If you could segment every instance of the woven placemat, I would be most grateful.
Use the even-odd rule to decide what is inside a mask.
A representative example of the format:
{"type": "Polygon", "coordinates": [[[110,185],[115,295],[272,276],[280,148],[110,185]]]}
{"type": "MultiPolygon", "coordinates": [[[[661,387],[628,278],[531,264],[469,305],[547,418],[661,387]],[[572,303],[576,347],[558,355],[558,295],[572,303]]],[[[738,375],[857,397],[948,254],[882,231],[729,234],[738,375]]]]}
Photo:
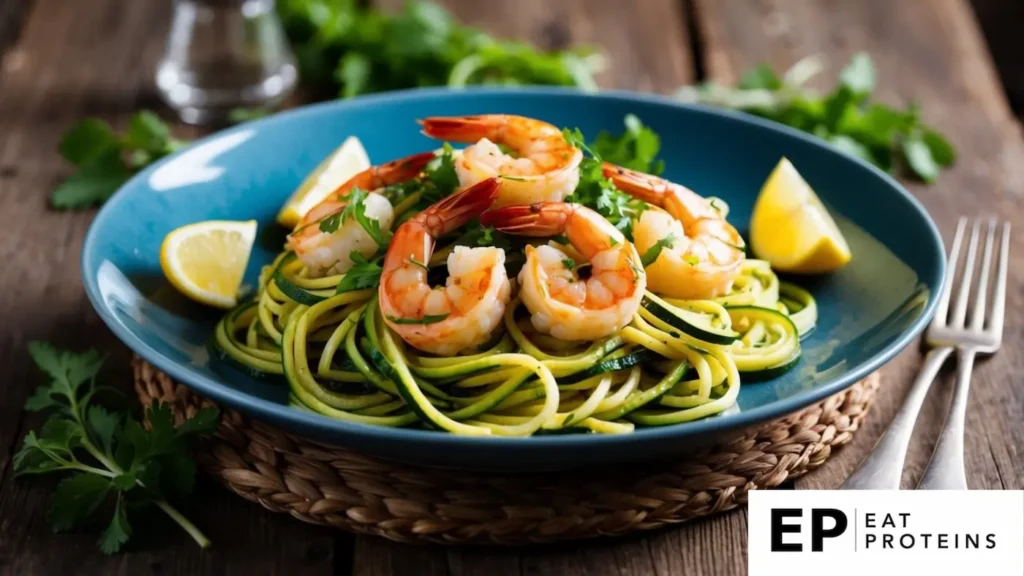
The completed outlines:
{"type": "MultiPolygon", "coordinates": [[[[202,445],[198,457],[201,468],[238,494],[273,511],[287,513],[303,521],[377,535],[403,542],[522,544],[568,540],[649,530],[734,508],[745,503],[750,489],[774,488],[823,464],[835,448],[849,441],[862,422],[880,385],[877,373],[854,386],[800,412],[753,429],[683,460],[610,470],[514,475],[442,470],[385,461],[298,437],[246,417],[234,410],[225,410],[217,433],[202,445]]],[[[180,420],[208,402],[137,357],[133,363],[135,387],[139,400],[148,406],[155,398],[169,405],[180,420]]]]}

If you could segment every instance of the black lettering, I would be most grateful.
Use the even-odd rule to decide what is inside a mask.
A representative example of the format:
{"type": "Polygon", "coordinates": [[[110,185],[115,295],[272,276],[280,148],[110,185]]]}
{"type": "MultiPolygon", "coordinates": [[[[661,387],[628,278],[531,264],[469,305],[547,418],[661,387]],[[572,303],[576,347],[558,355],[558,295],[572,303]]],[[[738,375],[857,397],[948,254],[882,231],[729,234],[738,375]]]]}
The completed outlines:
{"type": "Polygon", "coordinates": [[[924,544],[923,547],[927,550],[929,546],[928,541],[929,539],[932,535],[928,533],[921,534],[921,536],[924,544]]]}
{"type": "Polygon", "coordinates": [[[915,537],[911,534],[906,533],[901,535],[899,541],[902,548],[907,549],[913,549],[915,542],[915,537]],[[909,537],[909,545],[907,542],[909,537]]]}
{"type": "Polygon", "coordinates": [[[812,551],[817,552],[823,551],[823,540],[826,538],[832,538],[837,537],[845,532],[848,524],[847,516],[841,510],[835,509],[812,509],[812,528],[811,532],[812,542],[812,551]],[[832,528],[828,529],[824,529],[824,518],[831,518],[834,522],[832,528]]]}
{"type": "Polygon", "coordinates": [[[802,544],[798,543],[783,543],[783,535],[787,533],[800,533],[801,529],[799,525],[795,524],[788,524],[784,523],[784,519],[789,518],[798,518],[802,517],[802,510],[793,508],[785,508],[781,509],[772,509],[771,514],[771,552],[802,552],[802,544]]]}
{"type": "Polygon", "coordinates": [[[899,516],[902,518],[903,524],[902,528],[906,529],[907,527],[907,521],[910,515],[909,513],[899,513],[899,516]]]}
{"type": "Polygon", "coordinates": [[[886,514],[882,523],[883,528],[889,527],[896,528],[895,522],[891,514],[887,513],[886,514]]]}
{"type": "Polygon", "coordinates": [[[869,548],[871,544],[875,542],[877,538],[875,534],[870,533],[866,535],[865,540],[865,549],[869,548]]]}
{"type": "Polygon", "coordinates": [[[965,548],[969,548],[978,549],[980,542],[980,534],[965,534],[966,542],[965,548]]]}
{"type": "Polygon", "coordinates": [[[875,520],[875,513],[865,513],[865,528],[875,528],[874,520],[875,520]]]}
{"type": "Polygon", "coordinates": [[[995,535],[993,534],[988,534],[986,537],[987,545],[986,543],[986,548],[989,549],[994,549],[996,546],[995,535]]]}
{"type": "Polygon", "coordinates": [[[938,549],[948,549],[948,534],[944,534],[940,533],[938,536],[938,549]]]}
{"type": "Polygon", "coordinates": [[[893,534],[883,534],[883,549],[891,549],[893,546],[893,534]]]}

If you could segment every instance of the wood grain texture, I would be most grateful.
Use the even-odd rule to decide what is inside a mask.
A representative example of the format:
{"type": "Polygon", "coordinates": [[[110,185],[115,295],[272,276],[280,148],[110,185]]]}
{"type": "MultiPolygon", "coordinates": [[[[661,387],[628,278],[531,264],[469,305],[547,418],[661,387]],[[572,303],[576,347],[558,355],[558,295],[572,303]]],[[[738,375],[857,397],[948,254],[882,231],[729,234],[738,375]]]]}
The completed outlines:
{"type": "MultiPolygon", "coordinates": [[[[1024,147],[970,6],[961,0],[937,0],[926,3],[871,0],[848,2],[793,0],[697,0],[710,77],[723,82],[734,81],[745,68],[764,61],[783,69],[807,54],[826,55],[833,70],[819,85],[830,85],[839,69],[855,51],[865,50],[873,54],[879,71],[878,96],[887,103],[903,105],[913,99],[921,103],[925,119],[947,134],[960,150],[959,163],[934,186],[908,185],[909,189],[928,209],[949,242],[959,216],[997,215],[1016,223],[1024,222],[1024,147]]],[[[969,484],[975,488],[1020,488],[1024,483],[1024,465],[1017,448],[1024,439],[1024,371],[1024,236],[1018,230],[1011,247],[1012,260],[1003,351],[976,368],[967,422],[966,458],[969,484]]],[[[910,348],[884,370],[886,384],[862,433],[830,464],[796,483],[800,488],[836,488],[868,451],[894,414],[921,362],[921,351],[910,348]]],[[[904,487],[914,487],[929,459],[950,401],[952,377],[946,377],[933,388],[919,420],[904,479],[904,487]]]]}
{"type": "Polygon", "coordinates": [[[108,332],[86,301],[79,273],[79,256],[85,231],[95,212],[66,213],[46,209],[48,192],[70,172],[55,151],[64,129],[85,115],[94,115],[122,125],[136,108],[157,106],[152,86],[153,67],[163,50],[163,40],[170,13],[170,2],[125,2],[118,0],[37,0],[21,30],[13,33],[6,27],[13,9],[33,4],[19,0],[0,1],[0,53],[6,38],[18,38],[8,50],[0,76],[0,226],[4,230],[0,244],[0,290],[5,296],[0,299],[0,361],[5,377],[0,390],[0,574],[270,574],[275,573],[334,574],[335,553],[350,537],[283,518],[235,497],[213,483],[200,480],[195,497],[182,508],[215,541],[215,548],[204,553],[175,525],[158,513],[134,520],[138,538],[122,556],[106,557],[96,549],[97,528],[83,533],[52,535],[45,519],[55,478],[13,479],[9,465],[11,455],[25,432],[39,424],[39,417],[25,417],[20,408],[39,377],[24,349],[28,341],[39,338],[73,350],[92,345],[111,356],[103,375],[108,382],[126,385],[130,378],[128,351],[108,332]]]}
{"type": "Polygon", "coordinates": [[[1019,118],[1024,118],[1024,41],[1021,37],[1020,26],[1024,19],[1024,3],[1014,0],[970,0],[984,35],[988,47],[1003,83],[1011,108],[1019,118]]]}

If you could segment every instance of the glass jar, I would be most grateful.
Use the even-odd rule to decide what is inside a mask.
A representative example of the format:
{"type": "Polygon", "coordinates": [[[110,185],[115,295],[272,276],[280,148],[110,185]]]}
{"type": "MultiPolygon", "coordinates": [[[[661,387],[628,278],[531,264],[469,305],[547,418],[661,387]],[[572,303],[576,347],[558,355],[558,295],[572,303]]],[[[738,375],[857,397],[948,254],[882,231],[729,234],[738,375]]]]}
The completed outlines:
{"type": "Polygon", "coordinates": [[[159,65],[156,77],[157,87],[165,101],[180,114],[186,123],[200,124],[226,121],[231,110],[238,108],[265,108],[277,104],[290,94],[298,80],[295,61],[274,8],[274,0],[175,0],[173,17],[164,58],[159,65]]]}

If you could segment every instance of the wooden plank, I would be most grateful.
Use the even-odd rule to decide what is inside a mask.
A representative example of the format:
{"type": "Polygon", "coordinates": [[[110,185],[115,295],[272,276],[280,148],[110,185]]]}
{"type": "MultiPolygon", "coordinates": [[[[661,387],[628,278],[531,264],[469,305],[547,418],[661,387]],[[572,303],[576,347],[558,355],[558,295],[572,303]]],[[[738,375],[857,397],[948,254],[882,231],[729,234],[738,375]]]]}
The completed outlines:
{"type": "Polygon", "coordinates": [[[1007,95],[1011,108],[1019,118],[1024,118],[1024,48],[1024,44],[1021,40],[1019,26],[1024,20],[1024,3],[1004,0],[972,0],[973,7],[1007,95]]]}
{"type": "MultiPolygon", "coordinates": [[[[920,3],[865,0],[839,3],[813,0],[696,0],[710,77],[721,82],[733,81],[748,67],[763,61],[782,69],[808,54],[825,54],[834,68],[828,82],[853,53],[863,49],[873,54],[879,71],[879,95],[884,101],[902,105],[912,98],[921,103],[925,119],[949,135],[960,151],[960,162],[934,186],[908,185],[909,189],[923,202],[949,241],[959,215],[998,215],[1014,222],[1024,222],[1024,146],[971,10],[966,0],[933,0],[924,11],[920,3]]],[[[1018,424],[1024,414],[1024,285],[1024,235],[1017,233],[1013,242],[1004,347],[998,355],[976,368],[967,422],[966,456],[969,484],[974,488],[1020,488],[1024,483],[1024,463],[1016,450],[1024,438],[1024,430],[1018,424]]],[[[864,431],[834,461],[797,483],[800,488],[833,488],[839,486],[869,449],[895,412],[921,362],[921,352],[908,349],[884,370],[885,383],[864,431]]],[[[930,456],[950,400],[949,378],[930,395],[919,420],[903,486],[914,486],[930,456]]]]}
{"type": "Polygon", "coordinates": [[[5,231],[0,253],[5,265],[0,268],[0,316],[4,319],[0,337],[0,363],[5,369],[5,384],[0,387],[0,574],[67,574],[69,565],[82,573],[122,574],[163,573],[172,574],[277,573],[332,574],[335,570],[335,550],[344,549],[349,537],[266,511],[227,492],[209,481],[200,481],[196,495],[182,509],[214,540],[214,548],[202,553],[182,531],[158,513],[135,519],[136,538],[125,555],[104,557],[96,548],[97,531],[53,536],[44,520],[54,479],[13,479],[9,465],[11,454],[25,431],[39,424],[37,417],[23,419],[21,407],[38,377],[24,349],[28,341],[41,338],[75,350],[91,345],[110,355],[104,379],[127,387],[130,383],[129,354],[104,327],[86,301],[78,271],[82,240],[93,213],[62,213],[46,209],[47,193],[69,172],[55,151],[63,130],[84,115],[98,115],[121,125],[136,108],[157,105],[151,76],[162,51],[171,8],[170,2],[148,2],[37,0],[21,33],[12,35],[7,26],[15,8],[33,4],[22,0],[0,1],[0,52],[5,38],[19,39],[8,51],[0,79],[0,226],[5,231]]]}

